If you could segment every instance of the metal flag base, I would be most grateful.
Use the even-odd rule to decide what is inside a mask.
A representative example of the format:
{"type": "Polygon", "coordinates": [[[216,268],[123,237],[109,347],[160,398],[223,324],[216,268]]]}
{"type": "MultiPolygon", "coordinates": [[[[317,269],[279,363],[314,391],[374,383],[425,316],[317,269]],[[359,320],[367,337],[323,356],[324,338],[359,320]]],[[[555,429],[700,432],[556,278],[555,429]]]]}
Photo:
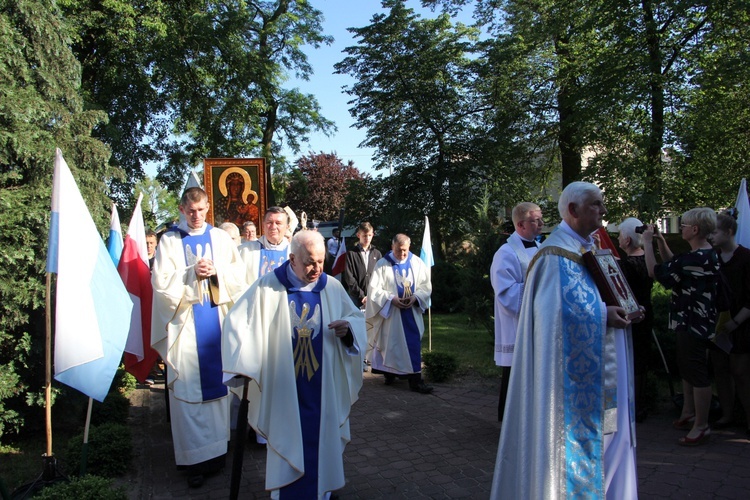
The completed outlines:
{"type": "Polygon", "coordinates": [[[10,498],[14,500],[19,500],[33,497],[36,493],[47,487],[60,482],[65,482],[69,480],[57,467],[57,458],[53,455],[42,454],[43,464],[43,468],[42,472],[33,482],[20,486],[12,493],[10,498]]]}

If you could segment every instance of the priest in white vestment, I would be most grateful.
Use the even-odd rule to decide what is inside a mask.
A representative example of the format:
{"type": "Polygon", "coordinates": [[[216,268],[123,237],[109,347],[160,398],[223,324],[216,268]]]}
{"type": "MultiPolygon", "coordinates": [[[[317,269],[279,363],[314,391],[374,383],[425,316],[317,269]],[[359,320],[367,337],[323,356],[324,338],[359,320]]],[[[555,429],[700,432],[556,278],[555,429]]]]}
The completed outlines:
{"type": "Polygon", "coordinates": [[[430,394],[434,388],[425,384],[421,376],[421,341],[424,331],[423,313],[428,308],[432,287],[427,267],[420,258],[409,251],[411,239],[404,234],[397,234],[392,241],[391,251],[378,261],[371,276],[365,311],[368,341],[367,357],[371,364],[373,373],[384,373],[386,385],[391,385],[397,376],[405,376],[409,381],[410,390],[424,394],[430,394]]]}
{"type": "Polygon", "coordinates": [[[541,234],[543,225],[542,212],[538,205],[528,202],[521,202],[513,208],[512,219],[515,230],[494,255],[490,271],[490,277],[494,292],[495,336],[495,349],[494,359],[497,366],[503,367],[498,408],[498,421],[502,421],[507,394],[519,315],[521,307],[526,275],[529,263],[538,250],[537,236],[541,234]]]}
{"type": "Polygon", "coordinates": [[[281,265],[288,259],[289,249],[289,241],[284,237],[289,229],[290,219],[288,213],[282,208],[277,206],[268,208],[264,216],[263,223],[263,235],[257,239],[246,241],[239,247],[239,253],[245,265],[245,280],[248,286],[252,285],[258,278],[272,271],[281,265]]]}
{"type": "Polygon", "coordinates": [[[211,226],[204,221],[208,210],[207,194],[195,186],[185,191],[180,203],[180,210],[186,220],[164,234],[157,249],[152,272],[153,302],[151,344],[168,366],[167,385],[175,459],[178,466],[188,466],[189,486],[198,487],[203,484],[205,474],[216,472],[223,464],[229,438],[229,396],[222,382],[221,355],[221,323],[226,312],[245,289],[243,268],[236,245],[225,231],[211,226]]]}
{"type": "Polygon", "coordinates": [[[237,387],[250,378],[248,390],[249,408],[248,420],[257,433],[267,439],[266,488],[272,491],[272,498],[291,499],[324,498],[332,491],[344,486],[343,450],[350,439],[349,418],[351,405],[357,400],[362,383],[362,350],[366,344],[363,315],[351,301],[340,283],[322,272],[326,251],[322,234],[312,231],[301,231],[292,238],[289,259],[282,266],[260,278],[242,295],[224,321],[224,339],[222,354],[226,384],[237,387]]]}
{"type": "Polygon", "coordinates": [[[502,426],[491,495],[493,499],[539,499],[590,498],[637,499],[634,428],[632,414],[632,358],[629,354],[629,322],[622,307],[605,305],[581,256],[594,245],[590,234],[600,227],[606,210],[599,189],[592,184],[574,181],[564,189],[558,205],[563,222],[545,241],[530,264],[520,316],[505,414],[502,426]]]}

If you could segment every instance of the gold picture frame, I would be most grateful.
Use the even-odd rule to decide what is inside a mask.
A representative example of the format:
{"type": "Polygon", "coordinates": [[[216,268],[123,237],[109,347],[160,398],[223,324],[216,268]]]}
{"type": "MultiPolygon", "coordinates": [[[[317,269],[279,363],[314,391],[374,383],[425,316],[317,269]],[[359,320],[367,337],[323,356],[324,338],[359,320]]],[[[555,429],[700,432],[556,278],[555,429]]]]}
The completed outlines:
{"type": "Polygon", "coordinates": [[[583,254],[584,263],[593,276],[604,302],[609,306],[619,306],[626,310],[626,318],[631,319],[641,316],[641,311],[633,293],[619,266],[612,251],[608,249],[596,249],[583,254]]]}
{"type": "Polygon", "coordinates": [[[208,196],[209,208],[206,219],[209,224],[217,227],[224,222],[231,222],[237,225],[241,233],[243,224],[247,221],[254,221],[259,237],[262,233],[261,218],[267,208],[267,195],[264,158],[206,158],[204,162],[204,187],[208,196]]]}

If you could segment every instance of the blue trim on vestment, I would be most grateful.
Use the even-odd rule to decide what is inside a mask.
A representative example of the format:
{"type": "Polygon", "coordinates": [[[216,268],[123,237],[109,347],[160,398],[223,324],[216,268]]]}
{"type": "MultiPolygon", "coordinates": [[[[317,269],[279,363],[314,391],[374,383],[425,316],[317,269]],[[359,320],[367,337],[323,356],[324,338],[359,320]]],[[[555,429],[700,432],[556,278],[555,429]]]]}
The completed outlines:
{"type": "MultiPolygon", "coordinates": [[[[314,323],[319,331],[311,333],[310,342],[318,367],[309,379],[307,370],[301,369],[296,379],[296,386],[300,417],[303,447],[304,474],[297,480],[279,489],[279,498],[283,500],[292,499],[317,498],[318,492],[318,481],[320,430],[322,407],[323,345],[324,332],[328,328],[325,321],[320,293],[327,283],[327,276],[323,273],[311,291],[301,291],[298,287],[294,287],[287,275],[288,260],[273,272],[287,290],[288,304],[294,303],[296,315],[303,320],[308,319],[318,312],[319,316],[318,321],[314,323]],[[306,318],[302,316],[305,307],[310,311],[306,318]]],[[[294,351],[305,346],[292,320],[292,349],[294,351]]]]}
{"type": "MultiPolygon", "coordinates": [[[[212,306],[209,294],[205,292],[203,303],[192,304],[202,397],[202,401],[210,401],[226,396],[228,392],[228,387],[222,383],[221,342],[221,325],[218,307],[212,306]]],[[[179,228],[175,228],[180,234],[187,265],[189,266],[187,249],[190,248],[191,253],[197,256],[196,248],[199,244],[203,249],[201,256],[206,255],[206,248],[213,249],[210,233],[212,226],[206,223],[206,230],[201,234],[191,235],[179,228]]],[[[202,283],[202,289],[207,289],[207,283],[202,283]]]]}
{"type": "Polygon", "coordinates": [[[276,269],[284,263],[288,261],[289,246],[287,245],[284,249],[280,250],[266,248],[260,240],[259,242],[261,248],[260,253],[258,276],[260,277],[276,269]]]}
{"type": "MultiPolygon", "coordinates": [[[[421,372],[421,340],[418,326],[414,317],[413,307],[418,307],[418,300],[412,308],[406,309],[398,309],[400,313],[403,329],[412,367],[413,372],[417,373],[421,372]]],[[[399,263],[395,260],[391,251],[385,257],[392,266],[394,274],[394,279],[396,284],[398,297],[404,297],[404,289],[402,281],[398,279],[398,276],[412,276],[410,290],[410,294],[414,295],[416,288],[414,277],[414,273],[411,267],[411,261],[413,254],[409,251],[405,263],[399,263]]]]}
{"type": "Polygon", "coordinates": [[[559,258],[560,263],[559,270],[562,295],[563,388],[564,400],[566,494],[567,498],[596,498],[604,489],[602,426],[604,408],[603,393],[604,379],[603,374],[604,364],[603,348],[605,332],[601,322],[602,315],[601,304],[594,282],[583,266],[565,258],[559,258]]]}

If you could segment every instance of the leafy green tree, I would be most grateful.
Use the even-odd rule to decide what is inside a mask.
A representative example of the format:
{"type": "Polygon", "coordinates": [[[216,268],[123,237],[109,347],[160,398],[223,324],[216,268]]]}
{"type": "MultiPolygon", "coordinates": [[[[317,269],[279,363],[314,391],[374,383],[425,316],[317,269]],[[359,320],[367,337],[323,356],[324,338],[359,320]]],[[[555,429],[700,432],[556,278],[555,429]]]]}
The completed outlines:
{"type": "Polygon", "coordinates": [[[347,57],[335,66],[337,72],[353,76],[358,82],[345,90],[354,97],[351,112],[358,128],[366,129],[367,137],[362,145],[376,148],[377,169],[393,168],[393,182],[385,190],[390,222],[402,221],[401,232],[412,222],[416,224],[429,214],[436,253],[442,255],[445,228],[450,231],[450,220],[456,212],[468,213],[469,203],[487,173],[484,161],[473,156],[466,143],[479,129],[479,123],[487,105],[476,91],[476,68],[482,64],[475,51],[477,31],[461,24],[453,25],[449,16],[443,14],[435,19],[422,19],[398,0],[385,0],[382,5],[390,12],[374,15],[369,26],[349,29],[358,41],[357,45],[345,49],[347,57]]]}
{"type": "Polygon", "coordinates": [[[670,152],[669,175],[665,176],[664,199],[671,201],[671,208],[678,213],[696,206],[710,206],[718,209],[733,205],[741,178],[748,176],[747,159],[750,155],[750,85],[750,54],[747,49],[750,38],[750,5],[745,1],[731,1],[725,3],[704,43],[712,49],[694,54],[695,60],[691,83],[685,94],[684,104],[677,111],[675,121],[675,147],[670,152]]]}
{"type": "Polygon", "coordinates": [[[81,68],[70,48],[71,41],[67,25],[55,3],[44,0],[0,0],[0,62],[0,168],[0,205],[3,215],[0,219],[0,364],[0,435],[17,430],[23,423],[27,407],[23,399],[36,400],[44,385],[44,331],[45,265],[49,220],[53,164],[56,146],[62,150],[93,217],[102,229],[108,226],[110,203],[105,182],[117,174],[108,165],[109,151],[101,142],[91,137],[91,129],[105,122],[106,116],[100,111],[84,110],[80,93],[81,68]]]}
{"type": "MultiPolygon", "coordinates": [[[[525,81],[531,91],[516,101],[529,118],[524,134],[510,127],[502,111],[495,123],[520,143],[532,145],[541,153],[534,164],[545,165],[552,139],[557,145],[563,185],[578,178],[598,182],[606,191],[612,218],[638,214],[647,218],[690,204],[713,200],[708,165],[694,155],[698,129],[704,137],[729,134],[738,129],[730,109],[740,110],[744,92],[726,85],[722,77],[737,73],[736,69],[725,69],[725,64],[736,64],[746,51],[747,41],[742,19],[747,19],[747,1],[712,2],[699,0],[624,2],[620,0],[575,1],[541,0],[530,2],[511,0],[423,0],[423,4],[451,10],[473,7],[476,20],[495,37],[487,40],[493,72],[487,78],[496,81],[497,96],[515,95],[507,92],[525,81]],[[725,119],[705,120],[713,101],[727,105],[725,119]]],[[[734,143],[720,151],[729,158],[743,155],[744,145],[734,143]]],[[[720,192],[727,193],[723,182],[720,192]]]]}
{"type": "MultiPolygon", "coordinates": [[[[188,166],[197,164],[205,157],[234,157],[262,155],[267,158],[268,180],[277,161],[282,142],[296,152],[311,130],[331,131],[334,125],[321,116],[316,97],[283,86],[290,72],[304,79],[313,72],[302,49],[330,42],[330,38],[322,34],[321,13],[304,0],[248,1],[183,0],[179,2],[119,0],[104,2],[89,0],[62,0],[61,4],[76,33],[74,49],[83,67],[83,84],[88,106],[105,111],[111,118],[107,126],[97,128],[96,135],[113,148],[112,163],[122,167],[128,174],[125,181],[113,184],[121,207],[130,204],[133,183],[144,176],[142,165],[147,162],[159,163],[159,182],[174,193],[181,189],[188,166]]],[[[272,188],[268,196],[273,204],[272,188]]]]}
{"type": "Polygon", "coordinates": [[[162,223],[169,221],[179,219],[179,198],[177,194],[164,189],[159,181],[146,176],[135,185],[135,199],[139,194],[143,193],[142,210],[145,224],[147,228],[154,229],[162,223]]]}
{"type": "Polygon", "coordinates": [[[651,0],[627,5],[620,2],[603,2],[599,11],[599,24],[606,27],[600,69],[612,75],[610,89],[614,106],[608,107],[602,136],[596,145],[600,153],[593,163],[591,175],[598,180],[610,198],[622,200],[625,205],[613,207],[623,216],[631,213],[651,218],[677,206],[679,201],[672,198],[670,185],[675,178],[673,161],[678,118],[675,112],[683,106],[686,94],[694,84],[692,77],[697,68],[696,61],[704,54],[712,52],[714,47],[707,39],[720,21],[721,3],[689,0],[671,1],[651,0]]]}
{"type": "Polygon", "coordinates": [[[344,203],[345,209],[345,225],[356,227],[362,222],[366,221],[371,223],[376,228],[381,227],[383,223],[382,218],[385,203],[382,194],[384,190],[383,186],[385,182],[382,176],[374,177],[364,174],[358,179],[350,179],[346,185],[347,190],[344,203]]]}

